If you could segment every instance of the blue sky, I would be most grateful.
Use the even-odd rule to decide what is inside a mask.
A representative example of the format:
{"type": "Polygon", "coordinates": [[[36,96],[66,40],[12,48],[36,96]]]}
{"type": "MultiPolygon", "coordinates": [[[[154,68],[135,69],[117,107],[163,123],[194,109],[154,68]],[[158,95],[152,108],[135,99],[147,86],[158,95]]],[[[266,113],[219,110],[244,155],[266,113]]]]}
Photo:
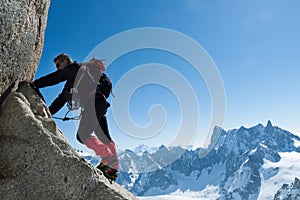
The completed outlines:
{"type": "MultiPolygon", "coordinates": [[[[114,0],[110,1],[92,0],[83,2],[67,0],[62,1],[52,0],[49,12],[43,52],[36,76],[37,78],[55,70],[53,59],[57,54],[64,52],[72,56],[73,60],[81,62],[102,42],[124,31],[146,27],[158,27],[172,30],[190,37],[204,48],[216,65],[222,78],[226,94],[226,113],[223,126],[225,130],[236,128],[243,126],[249,127],[261,123],[265,125],[269,119],[275,125],[288,130],[296,134],[300,134],[300,78],[300,14],[298,10],[300,2],[296,0],[282,1],[277,0],[253,1],[222,0],[218,1],[190,0],[183,0],[120,1],[114,0]]],[[[113,117],[112,109],[108,112],[109,124],[112,136],[120,148],[132,148],[140,144],[145,144],[157,146],[170,143],[181,123],[180,102],[170,89],[157,84],[147,84],[135,91],[128,102],[124,102],[124,106],[128,107],[133,121],[140,127],[144,127],[152,123],[148,113],[150,107],[160,103],[167,118],[162,129],[154,136],[144,139],[128,135],[123,127],[118,127],[113,117]]],[[[139,66],[149,63],[158,63],[169,66],[187,79],[195,92],[200,112],[198,120],[199,126],[193,144],[201,145],[201,136],[207,131],[212,113],[212,108],[209,91],[205,82],[190,64],[178,56],[171,53],[155,49],[144,49],[131,52],[121,56],[108,66],[107,72],[116,86],[124,75],[139,66]]],[[[74,122],[57,122],[73,146],[77,148],[79,144],[74,140],[76,129],[74,122]]],[[[41,89],[48,105],[57,95],[64,85],[41,89]]],[[[107,50],[112,51],[121,48],[123,44],[119,44],[107,50]]],[[[67,111],[64,109],[56,115],[61,117],[67,111]]],[[[158,72],[157,76],[163,79],[167,78],[158,72]]],[[[115,92],[115,99],[122,95],[115,92]]],[[[115,100],[110,98],[110,102],[115,100]]]]}

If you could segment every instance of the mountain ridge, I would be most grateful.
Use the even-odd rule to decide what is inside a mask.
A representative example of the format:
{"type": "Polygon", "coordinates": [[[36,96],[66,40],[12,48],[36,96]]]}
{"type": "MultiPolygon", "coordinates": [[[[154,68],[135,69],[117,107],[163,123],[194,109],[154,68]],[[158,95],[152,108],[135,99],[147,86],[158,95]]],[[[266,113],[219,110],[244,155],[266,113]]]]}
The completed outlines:
{"type": "MultiPolygon", "coordinates": [[[[194,150],[186,150],[180,147],[169,147],[161,146],[155,153],[146,153],[152,163],[145,162],[133,152],[125,151],[120,154],[121,165],[120,168],[122,172],[118,182],[135,195],[143,196],[169,194],[179,189],[183,191],[190,189],[192,191],[201,191],[208,185],[218,186],[218,190],[219,199],[256,199],[261,198],[262,193],[260,189],[263,181],[271,179],[279,173],[280,169],[275,167],[263,169],[264,163],[268,162],[277,163],[282,159],[279,153],[290,152],[300,153],[300,149],[298,145],[300,138],[293,134],[274,125],[268,120],[266,127],[261,124],[248,128],[242,127],[226,131],[216,127],[218,139],[210,150],[205,156],[201,156],[201,152],[206,151],[206,149],[198,148],[194,150]],[[170,163],[166,158],[171,156],[179,157],[170,163]],[[134,169],[132,166],[148,166],[148,168],[138,167],[134,169]],[[130,166],[128,159],[133,158],[130,166]],[[135,177],[133,180],[129,177],[135,177]],[[129,171],[122,169],[130,169],[129,171]]],[[[271,194],[274,196],[276,191],[271,194]]]]}

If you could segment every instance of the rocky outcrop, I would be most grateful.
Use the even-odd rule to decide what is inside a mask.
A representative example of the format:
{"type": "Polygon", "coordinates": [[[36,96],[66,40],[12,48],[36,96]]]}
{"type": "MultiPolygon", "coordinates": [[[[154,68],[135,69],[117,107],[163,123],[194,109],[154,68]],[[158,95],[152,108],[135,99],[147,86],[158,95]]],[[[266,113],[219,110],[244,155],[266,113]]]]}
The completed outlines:
{"type": "Polygon", "coordinates": [[[274,197],[274,200],[299,200],[300,198],[300,181],[296,176],[295,179],[293,183],[289,185],[290,184],[283,184],[282,186],[277,192],[274,197]]]}
{"type": "Polygon", "coordinates": [[[90,164],[76,154],[52,119],[48,109],[44,103],[34,90],[27,84],[23,83],[18,88],[13,88],[0,107],[0,199],[91,199],[103,199],[107,200],[120,199],[136,199],[135,197],[116,183],[110,183],[102,174],[90,164]]]}
{"type": "Polygon", "coordinates": [[[43,46],[44,35],[46,24],[50,0],[1,0],[0,3],[0,96],[4,92],[6,88],[19,78],[21,80],[32,80],[39,62],[43,46]]]}

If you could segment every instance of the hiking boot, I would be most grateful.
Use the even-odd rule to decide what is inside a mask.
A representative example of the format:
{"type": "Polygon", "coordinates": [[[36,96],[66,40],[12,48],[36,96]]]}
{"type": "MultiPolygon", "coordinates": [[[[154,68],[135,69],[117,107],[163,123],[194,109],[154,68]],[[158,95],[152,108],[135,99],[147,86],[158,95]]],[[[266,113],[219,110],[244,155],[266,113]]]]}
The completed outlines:
{"type": "Polygon", "coordinates": [[[97,167],[97,169],[101,170],[103,174],[108,180],[112,181],[116,181],[118,170],[112,168],[106,164],[104,164],[101,162],[97,167]]]}
{"type": "Polygon", "coordinates": [[[97,167],[100,171],[101,170],[105,177],[109,179],[111,181],[115,181],[117,177],[118,169],[119,162],[118,161],[116,157],[112,156],[104,158],[103,158],[101,162],[97,167]]]}

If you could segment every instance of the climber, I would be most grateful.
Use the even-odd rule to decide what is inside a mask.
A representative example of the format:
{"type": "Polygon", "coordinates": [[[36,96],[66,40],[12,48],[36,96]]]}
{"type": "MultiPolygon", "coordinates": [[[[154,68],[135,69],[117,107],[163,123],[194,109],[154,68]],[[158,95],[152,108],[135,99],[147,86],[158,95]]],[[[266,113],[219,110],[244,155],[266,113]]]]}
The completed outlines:
{"type": "Polygon", "coordinates": [[[50,112],[53,115],[57,112],[75,95],[74,90],[80,99],[80,105],[82,108],[82,113],[77,134],[77,139],[79,142],[84,144],[102,158],[101,163],[97,166],[109,180],[116,181],[119,163],[116,146],[109,133],[106,115],[107,110],[110,105],[106,100],[109,94],[107,90],[111,89],[110,81],[108,77],[104,74],[105,66],[101,60],[92,59],[90,62],[80,64],[76,62],[72,62],[71,56],[62,53],[55,58],[54,61],[57,69],[56,71],[34,81],[32,85],[37,88],[41,88],[54,85],[66,81],[66,82],[62,91],[49,107],[50,112]],[[108,82],[108,86],[104,84],[108,82]]]}

